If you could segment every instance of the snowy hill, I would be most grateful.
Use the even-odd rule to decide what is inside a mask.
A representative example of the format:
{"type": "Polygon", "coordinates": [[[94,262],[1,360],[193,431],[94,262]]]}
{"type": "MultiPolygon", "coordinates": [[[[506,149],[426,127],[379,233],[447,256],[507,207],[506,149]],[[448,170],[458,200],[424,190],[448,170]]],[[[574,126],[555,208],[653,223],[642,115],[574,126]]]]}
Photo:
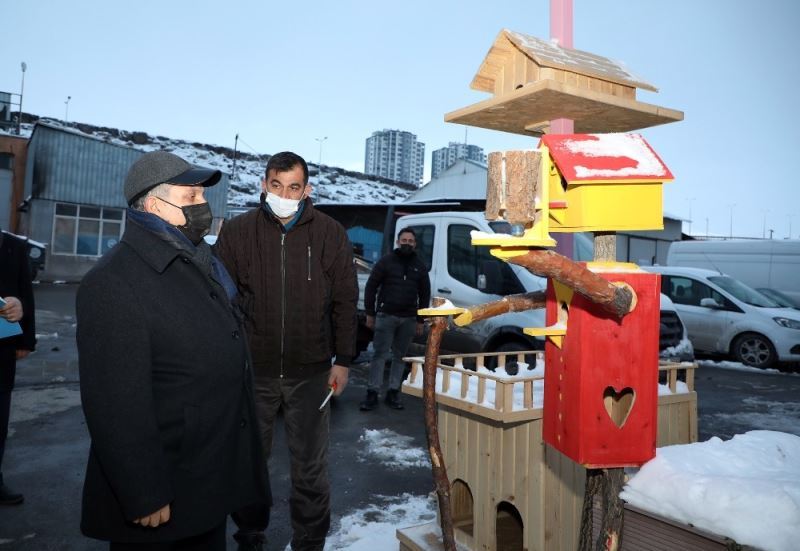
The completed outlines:
{"type": "MultiPolygon", "coordinates": [[[[236,163],[234,176],[234,152],[231,148],[158,136],[151,136],[143,132],[134,132],[80,123],[65,124],[61,121],[52,119],[41,119],[51,126],[60,126],[73,132],[89,136],[102,141],[145,151],[163,150],[172,152],[193,164],[214,168],[228,174],[230,178],[229,206],[250,206],[258,204],[261,191],[260,181],[270,154],[256,155],[240,151],[236,152],[236,163]]],[[[309,163],[310,182],[314,187],[314,201],[319,204],[381,204],[403,202],[416,190],[416,186],[324,165],[320,168],[315,164],[309,163]]],[[[22,125],[22,136],[30,136],[34,124],[28,123],[22,125]]],[[[29,115],[23,114],[23,120],[37,120],[29,115]]]]}

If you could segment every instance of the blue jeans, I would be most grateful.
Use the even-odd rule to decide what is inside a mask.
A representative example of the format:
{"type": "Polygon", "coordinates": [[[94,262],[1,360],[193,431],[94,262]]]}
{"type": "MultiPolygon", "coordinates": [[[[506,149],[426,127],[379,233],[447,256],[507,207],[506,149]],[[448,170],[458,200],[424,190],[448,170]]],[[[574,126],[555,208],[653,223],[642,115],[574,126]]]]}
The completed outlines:
{"type": "Polygon", "coordinates": [[[399,390],[402,383],[405,365],[402,359],[414,335],[416,327],[416,317],[401,317],[383,313],[377,313],[375,321],[373,344],[374,353],[370,366],[368,389],[374,391],[379,392],[382,386],[384,366],[390,352],[392,357],[389,381],[389,390],[399,390]]]}

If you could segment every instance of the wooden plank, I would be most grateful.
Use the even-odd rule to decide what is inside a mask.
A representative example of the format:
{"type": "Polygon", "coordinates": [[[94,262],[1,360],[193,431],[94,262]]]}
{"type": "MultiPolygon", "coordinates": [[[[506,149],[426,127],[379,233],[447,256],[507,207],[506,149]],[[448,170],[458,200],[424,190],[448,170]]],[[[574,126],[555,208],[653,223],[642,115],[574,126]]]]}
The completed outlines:
{"type": "Polygon", "coordinates": [[[561,550],[562,536],[560,527],[561,515],[562,485],[560,479],[560,471],[559,467],[561,453],[549,446],[545,446],[545,496],[544,500],[545,504],[545,549],[561,550]]]}
{"type": "Polygon", "coordinates": [[[526,86],[502,97],[495,97],[446,114],[444,121],[528,135],[524,127],[535,122],[560,118],[569,118],[575,121],[575,133],[626,132],[681,120],[683,116],[682,112],[593,90],[587,90],[548,79],[544,79],[526,86]]]}
{"type": "Polygon", "coordinates": [[[661,447],[666,445],[671,441],[670,430],[670,404],[659,404],[657,414],[657,431],[656,446],[661,447]]]}
{"type": "Polygon", "coordinates": [[[546,550],[545,536],[546,532],[545,517],[546,502],[545,497],[546,490],[545,483],[545,446],[542,441],[541,436],[542,420],[537,420],[525,425],[528,438],[528,442],[526,471],[528,479],[527,488],[527,523],[526,527],[527,533],[526,540],[529,550],[546,550]]]}

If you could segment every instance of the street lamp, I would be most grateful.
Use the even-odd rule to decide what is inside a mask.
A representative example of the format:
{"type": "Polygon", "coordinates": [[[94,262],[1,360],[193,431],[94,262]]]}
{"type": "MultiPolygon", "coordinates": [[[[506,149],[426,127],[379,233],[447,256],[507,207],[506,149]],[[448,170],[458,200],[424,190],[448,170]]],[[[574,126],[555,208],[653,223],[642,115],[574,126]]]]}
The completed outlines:
{"type": "Polygon", "coordinates": [[[67,96],[67,98],[65,102],[65,124],[68,123],[68,113],[69,103],[71,99],[71,96],[67,96]]]}
{"type": "Polygon", "coordinates": [[[323,142],[329,138],[327,136],[320,138],[318,137],[314,139],[319,143],[318,171],[317,187],[316,197],[318,200],[320,190],[319,189],[321,182],[321,168],[322,150],[323,142]]]}
{"type": "Polygon", "coordinates": [[[696,198],[692,197],[691,198],[687,198],[687,199],[689,203],[689,225],[688,232],[691,236],[692,232],[692,203],[696,198]]]}
{"type": "Polygon", "coordinates": [[[21,86],[19,108],[17,127],[17,134],[20,135],[21,131],[22,107],[24,88],[24,79],[27,66],[24,60],[21,64],[22,77],[21,86]]]}

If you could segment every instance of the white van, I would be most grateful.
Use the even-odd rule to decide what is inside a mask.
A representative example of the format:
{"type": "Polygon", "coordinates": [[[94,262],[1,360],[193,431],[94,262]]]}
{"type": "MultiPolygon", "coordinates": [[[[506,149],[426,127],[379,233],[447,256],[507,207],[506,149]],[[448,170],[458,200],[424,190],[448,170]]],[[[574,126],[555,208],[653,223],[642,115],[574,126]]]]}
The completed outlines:
{"type": "Polygon", "coordinates": [[[800,239],[788,240],[737,240],[715,241],[682,241],[672,243],[667,256],[667,265],[701,268],[724,273],[743,282],[753,288],[771,288],[782,292],[800,302],[800,239]]]}
{"type": "Polygon", "coordinates": [[[686,327],[695,351],[728,355],[747,365],[762,368],[769,367],[777,361],[800,362],[800,312],[790,308],[783,308],[769,298],[734,278],[719,272],[697,268],[662,266],[648,266],[643,269],[662,274],[661,291],[672,300],[686,327]]]}
{"type": "MultiPolygon", "coordinates": [[[[412,228],[416,235],[418,256],[430,269],[431,295],[447,298],[457,306],[467,307],[497,300],[504,295],[545,290],[546,280],[517,265],[506,263],[491,255],[488,247],[472,246],[471,231],[479,231],[489,233],[510,233],[510,225],[506,222],[488,222],[482,212],[457,212],[453,211],[408,215],[397,219],[394,242],[402,228],[412,228]]],[[[523,328],[545,326],[544,308],[523,312],[508,313],[463,327],[455,327],[444,334],[441,347],[442,351],[462,353],[513,351],[541,349],[544,341],[524,334],[523,328]]],[[[685,329],[676,311],[668,299],[663,299],[661,310],[660,350],[671,358],[690,361],[694,354],[686,338],[685,329]]],[[[418,339],[418,343],[424,344],[424,339],[418,339]]]]}

